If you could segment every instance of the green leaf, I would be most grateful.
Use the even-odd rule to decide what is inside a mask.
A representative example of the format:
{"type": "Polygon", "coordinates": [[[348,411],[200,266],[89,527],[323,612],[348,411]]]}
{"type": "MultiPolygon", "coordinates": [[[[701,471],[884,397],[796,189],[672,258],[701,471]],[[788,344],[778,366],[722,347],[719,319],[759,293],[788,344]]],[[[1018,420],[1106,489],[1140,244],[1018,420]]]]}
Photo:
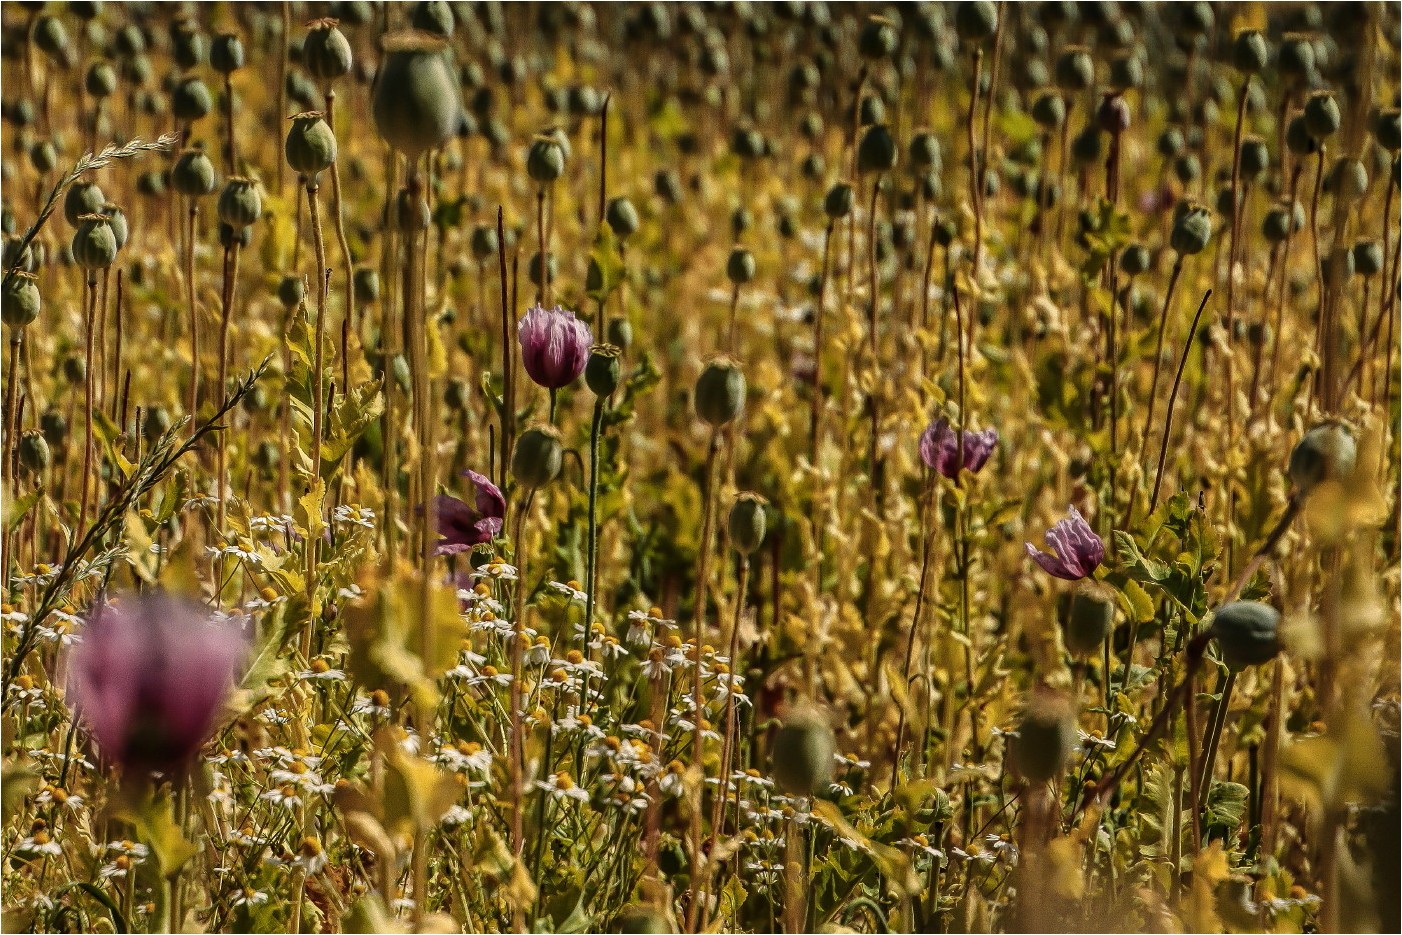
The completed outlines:
{"type": "Polygon", "coordinates": [[[1143,553],[1132,536],[1123,530],[1114,530],[1113,535],[1117,552],[1124,563],[1131,577],[1141,582],[1161,583],[1169,578],[1170,571],[1166,564],[1143,553]]]}
{"type": "Polygon", "coordinates": [[[293,628],[293,621],[300,618],[303,601],[299,598],[277,603],[270,614],[265,616],[263,628],[252,649],[250,663],[238,686],[226,703],[223,720],[229,720],[247,713],[276,692],[275,684],[284,677],[291,667],[291,660],[281,652],[293,628]]]}
{"type": "Polygon", "coordinates": [[[1249,792],[1246,786],[1233,782],[1214,782],[1208,794],[1204,811],[1204,823],[1208,828],[1216,827],[1228,833],[1234,832],[1240,825],[1245,815],[1249,792]]]}

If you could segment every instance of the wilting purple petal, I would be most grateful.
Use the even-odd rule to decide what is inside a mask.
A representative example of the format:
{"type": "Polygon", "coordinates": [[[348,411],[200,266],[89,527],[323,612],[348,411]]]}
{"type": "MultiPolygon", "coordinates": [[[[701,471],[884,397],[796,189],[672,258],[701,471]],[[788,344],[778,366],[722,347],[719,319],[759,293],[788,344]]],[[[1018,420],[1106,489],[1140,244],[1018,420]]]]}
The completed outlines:
{"type": "Polygon", "coordinates": [[[248,642],[236,623],[211,617],[198,605],[160,593],[127,597],[112,605],[98,605],[90,616],[81,641],[73,650],[69,663],[69,689],[72,703],[95,737],[104,756],[128,770],[138,772],[171,772],[186,765],[208,738],[232,680],[245,658],[248,642]]]}
{"type": "Polygon", "coordinates": [[[1067,518],[1059,521],[1044,535],[1054,554],[1048,554],[1038,549],[1030,542],[1026,543],[1027,554],[1045,571],[1053,576],[1067,580],[1079,580],[1091,576],[1104,559],[1104,543],[1094,532],[1076,508],[1072,506],[1068,510],[1067,518]]]}
{"type": "Polygon", "coordinates": [[[584,370],[593,338],[589,325],[574,314],[558,306],[550,309],[538,305],[531,308],[518,324],[518,338],[522,353],[522,363],[527,373],[535,383],[548,389],[558,389],[572,383],[584,370]]]}
{"type": "MultiPolygon", "coordinates": [[[[953,430],[946,419],[942,417],[932,422],[923,432],[919,441],[920,455],[925,464],[947,478],[955,478],[959,472],[959,434],[953,430]]],[[[977,472],[985,465],[996,446],[998,435],[995,429],[990,428],[979,432],[963,431],[964,448],[963,467],[972,472],[977,472]]]]}
{"type": "Polygon", "coordinates": [[[433,502],[437,530],[441,538],[434,549],[437,555],[456,554],[470,549],[476,545],[489,542],[501,531],[506,507],[505,499],[500,490],[486,477],[474,471],[464,472],[474,485],[474,505],[470,506],[464,501],[449,495],[437,495],[433,502]]]}

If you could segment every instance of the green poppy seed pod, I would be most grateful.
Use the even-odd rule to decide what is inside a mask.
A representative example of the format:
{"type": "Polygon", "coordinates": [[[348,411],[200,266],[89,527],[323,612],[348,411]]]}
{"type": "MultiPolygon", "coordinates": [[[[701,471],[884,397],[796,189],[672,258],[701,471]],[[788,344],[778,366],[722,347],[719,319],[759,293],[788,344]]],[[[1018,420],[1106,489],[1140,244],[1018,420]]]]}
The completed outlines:
{"type": "Polygon", "coordinates": [[[353,287],[355,301],[361,305],[370,305],[379,299],[381,287],[381,282],[378,270],[371,267],[359,267],[353,273],[353,287]]]}
{"type": "Polygon", "coordinates": [[[484,225],[480,225],[473,230],[470,240],[470,248],[475,259],[480,263],[496,253],[498,246],[497,232],[494,228],[484,225]]]}
{"type": "Polygon", "coordinates": [[[33,143],[30,147],[28,153],[32,166],[41,175],[45,175],[55,168],[57,161],[57,152],[52,142],[48,140],[41,140],[33,143]]]}
{"type": "Polygon", "coordinates": [[[470,402],[470,386],[465,380],[451,379],[446,382],[443,397],[444,403],[451,411],[461,413],[466,411],[470,402]]]}
{"type": "Polygon", "coordinates": [[[198,77],[187,77],[180,82],[171,93],[170,100],[171,113],[181,122],[192,123],[208,115],[213,107],[211,94],[206,84],[198,77]]]}
{"type": "Polygon", "coordinates": [[[450,39],[454,32],[455,23],[450,5],[442,0],[420,0],[414,7],[411,16],[411,28],[445,39],[450,39]]]}
{"type": "Polygon", "coordinates": [[[61,365],[61,371],[64,378],[69,384],[75,386],[80,385],[84,382],[87,372],[87,366],[84,358],[76,355],[65,357],[61,365]]]}
{"type": "Polygon", "coordinates": [[[192,197],[201,197],[212,193],[216,188],[217,180],[213,163],[203,151],[198,149],[185,150],[172,167],[170,174],[171,187],[180,194],[192,197]]]}
{"type": "Polygon", "coordinates": [[[958,235],[958,229],[953,220],[942,216],[936,220],[933,227],[933,236],[940,247],[947,249],[954,243],[958,235]]]}
{"type": "Polygon", "coordinates": [[[5,326],[12,330],[22,329],[36,320],[41,309],[41,299],[36,277],[27,272],[17,271],[5,275],[3,282],[3,300],[0,304],[0,318],[5,326]]]}
{"type": "Polygon", "coordinates": [[[289,312],[296,308],[304,301],[306,294],[306,284],[302,277],[289,275],[284,277],[279,283],[276,292],[277,298],[283,306],[289,312]]]}
{"type": "Polygon", "coordinates": [[[1069,93],[1078,93],[1090,87],[1094,80],[1094,64],[1087,49],[1080,47],[1068,47],[1058,58],[1055,65],[1055,75],[1057,86],[1063,91],[1069,93]]]}
{"type": "Polygon", "coordinates": [[[736,419],[744,409],[746,390],[746,381],[743,373],[737,364],[727,358],[719,358],[707,364],[697,381],[694,393],[694,402],[696,411],[703,421],[715,428],[723,427],[736,419]]]}
{"type": "Polygon", "coordinates": [[[767,529],[766,502],[762,497],[752,493],[745,492],[737,495],[728,517],[727,527],[730,542],[737,552],[747,556],[754,554],[763,543],[767,529]]]}
{"type": "Polygon", "coordinates": [[[335,136],[321,113],[312,111],[294,116],[286,137],[284,149],[288,165],[299,173],[307,177],[309,189],[314,188],[320,173],[331,167],[336,162],[337,148],[335,136]]]}
{"type": "Polygon", "coordinates": [[[1291,119],[1287,126],[1286,137],[1286,143],[1291,152],[1298,156],[1314,155],[1319,149],[1320,143],[1311,133],[1305,119],[1301,114],[1291,119]]]}
{"type": "Polygon", "coordinates": [[[921,173],[937,171],[942,167],[942,153],[939,139],[934,133],[923,131],[915,134],[912,138],[908,148],[909,158],[913,169],[921,173]]]}
{"type": "Polygon", "coordinates": [[[846,217],[853,211],[855,195],[852,186],[846,183],[839,182],[833,185],[826,194],[824,201],[824,210],[830,220],[838,220],[846,217]]]}
{"type": "Polygon", "coordinates": [[[676,204],[682,198],[682,190],[680,180],[674,169],[659,169],[654,175],[654,191],[657,196],[669,204],[676,204]]]}
{"type": "Polygon", "coordinates": [[[319,92],[313,81],[300,71],[289,71],[286,76],[284,84],[287,100],[300,109],[308,111],[317,109],[322,106],[319,92]]]}
{"type": "Polygon", "coordinates": [[[124,212],[116,204],[105,204],[99,213],[107,217],[117,242],[118,249],[123,249],[129,239],[129,226],[124,212]]]}
{"type": "MultiPolygon", "coordinates": [[[[540,252],[536,251],[531,257],[528,265],[529,273],[529,278],[532,284],[539,288],[543,286],[541,274],[542,266],[540,252]]],[[[557,268],[555,253],[551,252],[546,255],[544,265],[545,280],[552,283],[556,280],[557,268]]]]}
{"type": "Polygon", "coordinates": [[[1379,144],[1390,153],[1396,154],[1402,146],[1402,116],[1397,108],[1380,111],[1374,125],[1374,134],[1379,144]]]}
{"type": "Polygon", "coordinates": [[[37,430],[30,430],[21,435],[18,445],[18,459],[22,469],[31,474],[39,474],[48,468],[51,458],[50,446],[42,433],[37,430]]]}
{"type": "Polygon", "coordinates": [[[1247,29],[1237,35],[1233,45],[1232,55],[1233,65],[1238,71],[1248,75],[1259,74],[1266,67],[1269,57],[1269,47],[1265,37],[1258,29],[1247,29]]]}
{"type": "Polygon", "coordinates": [[[1292,232],[1291,213],[1287,207],[1278,205],[1269,209],[1262,220],[1262,235],[1271,243],[1279,243],[1285,240],[1292,232]]]}
{"type": "Polygon", "coordinates": [[[412,160],[425,151],[437,147],[451,137],[458,127],[461,105],[456,77],[444,54],[445,44],[442,39],[420,32],[409,32],[387,37],[384,42],[386,55],[377,74],[372,110],[378,132],[392,147],[412,160]]]}
{"type": "Polygon", "coordinates": [[[754,279],[756,272],[756,264],[753,254],[746,248],[738,246],[733,249],[728,258],[726,266],[726,273],[728,278],[733,285],[745,285],[754,279]]]}
{"type": "Polygon", "coordinates": [[[590,391],[597,396],[605,399],[612,396],[622,383],[622,348],[612,344],[599,344],[592,347],[584,371],[585,382],[590,391]]]}
{"type": "Polygon", "coordinates": [[[1297,34],[1287,34],[1282,41],[1277,60],[1278,67],[1283,74],[1298,81],[1308,78],[1314,71],[1316,64],[1314,44],[1309,37],[1297,34]]]}
{"type": "Polygon", "coordinates": [[[1038,125],[1047,130],[1059,129],[1065,119],[1066,113],[1065,102],[1061,95],[1053,92],[1045,92],[1034,101],[1031,111],[1031,115],[1038,125]]]}
{"type": "Polygon", "coordinates": [[[150,79],[152,70],[150,59],[144,55],[138,55],[132,58],[121,60],[120,65],[121,77],[134,87],[141,88],[145,86],[150,79]]]}
{"type": "Polygon", "coordinates": [[[73,237],[71,246],[74,259],[78,264],[89,271],[104,270],[110,267],[115,260],[118,250],[118,244],[109,219],[103,214],[91,214],[83,216],[73,237]]]}
{"type": "Polygon", "coordinates": [[[1210,632],[1216,641],[1224,663],[1233,671],[1240,671],[1252,665],[1262,665],[1272,660],[1280,652],[1279,631],[1279,614],[1273,606],[1255,601],[1236,601],[1222,606],[1216,610],[1210,632]]]}
{"type": "Polygon", "coordinates": [[[620,196],[610,200],[607,205],[605,215],[607,221],[614,234],[620,238],[625,240],[637,231],[640,223],[637,210],[630,200],[620,196]]]}
{"type": "Polygon", "coordinates": [[[1194,255],[1205,249],[1212,235],[1212,223],[1210,211],[1199,203],[1183,202],[1177,211],[1170,237],[1170,246],[1181,255],[1194,255]]]}
{"type": "Polygon", "coordinates": [[[61,448],[66,442],[68,435],[68,426],[67,419],[58,408],[48,408],[40,417],[39,422],[40,430],[52,448],[61,448]]]}
{"type": "Polygon", "coordinates": [[[256,183],[249,179],[240,177],[230,177],[220,194],[217,204],[217,215],[222,222],[236,228],[248,227],[258,221],[262,213],[262,199],[256,183]]]}
{"type": "Polygon", "coordinates": [[[614,918],[608,931],[622,935],[668,935],[677,931],[677,927],[672,922],[664,911],[654,906],[637,904],[623,907],[614,918]]]}
{"type": "Polygon", "coordinates": [[[861,100],[859,108],[859,124],[865,127],[886,121],[886,110],[884,102],[878,96],[868,95],[861,100]]]}
{"type": "Polygon", "coordinates": [[[1201,177],[1201,162],[1196,154],[1189,152],[1178,157],[1174,162],[1174,173],[1176,178],[1185,185],[1190,185],[1201,177]]]}
{"type": "Polygon", "coordinates": [[[55,16],[46,14],[37,18],[32,27],[32,35],[36,46],[52,60],[61,63],[68,53],[69,45],[69,37],[61,21],[55,16]]]}
{"type": "Polygon", "coordinates": [[[527,152],[526,164],[527,172],[531,179],[541,186],[549,186],[563,174],[565,167],[565,154],[563,149],[554,137],[540,135],[533,140],[527,152]]]}
{"type": "Polygon", "coordinates": [[[992,36],[998,27],[998,15],[997,6],[990,0],[965,0],[958,4],[955,10],[955,26],[957,34],[962,41],[970,43],[980,43],[992,36]]]}
{"type": "Polygon", "coordinates": [[[1120,270],[1130,276],[1140,275],[1148,270],[1151,264],[1151,254],[1147,248],[1139,244],[1131,244],[1125,248],[1120,257],[1120,270]]]}
{"type": "Polygon", "coordinates": [[[872,61],[880,61],[890,58],[897,50],[899,38],[890,21],[881,17],[873,16],[868,18],[859,35],[858,42],[858,51],[861,56],[872,61]]]}
{"type": "Polygon", "coordinates": [[[3,251],[3,261],[0,268],[7,271],[13,269],[28,273],[35,273],[38,267],[33,244],[24,245],[22,237],[10,235],[5,235],[3,251]]]}
{"type": "Polygon", "coordinates": [[[812,111],[804,114],[799,123],[799,130],[805,138],[811,141],[817,141],[822,135],[825,127],[822,116],[812,111]]]}
{"type": "Polygon", "coordinates": [[[1345,204],[1352,204],[1357,201],[1366,193],[1369,182],[1367,170],[1361,160],[1349,158],[1342,158],[1335,165],[1329,180],[1335,198],[1345,204]]]}
{"type": "Polygon", "coordinates": [[[1337,132],[1341,123],[1341,111],[1333,93],[1327,90],[1315,91],[1307,100],[1303,109],[1303,118],[1311,136],[1321,141],[1337,132]]]}
{"type": "Polygon", "coordinates": [[[265,387],[261,384],[254,384],[250,391],[244,395],[241,405],[246,412],[254,415],[267,410],[269,402],[269,396],[265,387]]]}
{"type": "Polygon", "coordinates": [[[87,93],[96,98],[105,98],[116,92],[117,82],[117,73],[110,63],[103,61],[92,63],[86,75],[84,84],[87,93]]]}
{"type": "Polygon", "coordinates": [[[1375,240],[1364,240],[1354,244],[1352,248],[1354,267],[1359,274],[1367,279],[1381,272],[1383,264],[1383,251],[1380,243],[1375,240]]]}
{"type": "Polygon", "coordinates": [[[339,29],[337,20],[328,18],[312,22],[303,44],[302,65],[312,78],[324,84],[337,80],[350,72],[354,62],[352,50],[348,39],[339,29]]]}
{"type": "Polygon", "coordinates": [[[869,127],[862,137],[857,150],[857,165],[859,172],[864,174],[885,172],[895,168],[898,160],[898,149],[895,139],[887,125],[883,124],[876,124],[869,127]]]}
{"type": "Polygon", "coordinates": [[[187,19],[179,19],[170,26],[171,51],[172,57],[178,67],[184,70],[194,69],[202,63],[205,57],[205,38],[195,23],[187,19]]]}
{"type": "Polygon", "coordinates": [[[817,711],[800,709],[788,717],[774,735],[770,753],[773,779],[783,791],[793,796],[808,796],[823,791],[833,777],[837,750],[833,731],[827,722],[817,711]]]}
{"type": "Polygon", "coordinates": [[[1301,495],[1307,494],[1317,485],[1326,481],[1346,481],[1353,475],[1356,459],[1356,443],[1351,433],[1339,422],[1327,422],[1316,426],[1307,431],[1291,453],[1288,470],[1291,481],[1301,495]]]}
{"type": "Polygon", "coordinates": [[[1129,129],[1131,122],[1131,113],[1129,105],[1121,95],[1106,95],[1102,100],[1096,112],[1096,118],[1100,129],[1113,135],[1118,135],[1129,129]]]}
{"type": "Polygon", "coordinates": [[[237,227],[220,221],[217,226],[217,236],[220,246],[224,248],[231,248],[236,246],[242,249],[252,245],[252,227],[237,227]]]}
{"type": "Polygon", "coordinates": [[[1104,147],[1100,129],[1096,124],[1088,124],[1083,130],[1074,137],[1071,143],[1071,156],[1078,165],[1089,166],[1100,162],[1103,156],[1104,147]]]}
{"type": "Polygon", "coordinates": [[[1240,156],[1240,169],[1243,177],[1249,180],[1258,177],[1268,169],[1270,164],[1269,151],[1268,147],[1264,140],[1256,136],[1243,137],[1240,156]]]}
{"type": "Polygon", "coordinates": [[[1087,579],[1081,583],[1072,595],[1064,627],[1064,639],[1067,649],[1077,658],[1084,658],[1101,649],[1113,623],[1115,603],[1114,593],[1106,585],[1087,579]]]}
{"type": "Polygon", "coordinates": [[[162,406],[157,405],[147,409],[142,423],[142,430],[144,438],[148,441],[154,441],[158,439],[170,430],[172,422],[169,412],[162,406]]]}
{"type": "Polygon", "coordinates": [[[763,134],[751,127],[738,127],[732,135],[730,147],[732,153],[743,160],[754,160],[764,157],[766,150],[766,145],[763,134]]]}
{"type": "Polygon", "coordinates": [[[1065,696],[1047,689],[1039,688],[1033,690],[1017,730],[1017,735],[1010,743],[1010,760],[1014,773],[1032,785],[1044,784],[1060,776],[1075,741],[1075,723],[1070,700],[1065,696]]]}
{"type": "Polygon", "coordinates": [[[1123,53],[1111,59],[1109,74],[1110,86],[1121,90],[1136,89],[1143,85],[1144,78],[1142,61],[1139,56],[1133,53],[1123,53]]]}
{"type": "Polygon", "coordinates": [[[563,462],[563,449],[558,432],[551,426],[528,428],[516,441],[511,460],[511,474],[518,482],[527,488],[536,489],[546,486],[559,475],[563,462]]]}
{"type": "Polygon", "coordinates": [[[246,59],[245,48],[241,39],[238,35],[230,33],[222,33],[213,40],[210,50],[210,64],[215,71],[223,75],[229,75],[243,67],[246,59]]]}
{"type": "Polygon", "coordinates": [[[394,219],[399,230],[403,233],[420,232],[428,229],[432,221],[431,211],[425,198],[412,195],[408,189],[399,189],[394,204],[394,219]]]}
{"type": "Polygon", "coordinates": [[[154,170],[143,173],[137,177],[136,184],[138,193],[153,198],[164,196],[166,189],[166,177],[164,173],[154,170]]]}
{"type": "Polygon", "coordinates": [[[1166,158],[1176,158],[1186,145],[1183,132],[1179,127],[1171,126],[1163,129],[1156,142],[1156,149],[1158,153],[1166,158]]]}
{"type": "Polygon", "coordinates": [[[265,441],[255,447],[252,453],[252,461],[264,478],[272,478],[280,462],[280,451],[275,442],[265,441]]]}
{"type": "Polygon", "coordinates": [[[82,216],[100,212],[107,200],[101,189],[93,182],[79,181],[71,185],[64,197],[64,215],[69,224],[75,227],[79,225],[79,220],[82,216]]]}
{"type": "Polygon", "coordinates": [[[612,317],[607,324],[607,338],[609,343],[618,347],[625,352],[630,348],[633,342],[633,332],[631,324],[627,318],[619,317],[612,317]]]}

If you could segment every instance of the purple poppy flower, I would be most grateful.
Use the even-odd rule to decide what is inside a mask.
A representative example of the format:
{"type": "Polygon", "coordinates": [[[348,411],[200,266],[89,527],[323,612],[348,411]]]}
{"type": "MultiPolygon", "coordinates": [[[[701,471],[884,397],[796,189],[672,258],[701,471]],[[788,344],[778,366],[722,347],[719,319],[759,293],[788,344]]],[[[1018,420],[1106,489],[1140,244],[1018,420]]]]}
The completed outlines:
{"type": "Polygon", "coordinates": [[[235,676],[245,660],[249,643],[239,626],[231,620],[211,617],[203,606],[162,593],[127,596],[112,604],[97,603],[90,615],[80,643],[73,649],[69,662],[70,701],[97,741],[102,755],[131,774],[172,773],[187,765],[210,736],[235,676]]]}
{"type": "Polygon", "coordinates": [[[518,324],[518,338],[521,348],[523,365],[530,378],[540,386],[553,390],[569,385],[583,372],[593,341],[591,329],[586,322],[576,317],[574,313],[557,306],[548,310],[538,305],[531,308],[518,324]]]}
{"type": "MultiPolygon", "coordinates": [[[[919,441],[920,455],[925,464],[947,478],[954,478],[958,475],[960,466],[959,449],[959,436],[945,418],[941,417],[932,422],[923,432],[919,441]]],[[[990,428],[980,432],[963,430],[964,451],[962,467],[972,472],[978,472],[988,460],[997,443],[999,433],[994,429],[990,428]]]]}
{"type": "Polygon", "coordinates": [[[467,469],[463,475],[469,478],[475,488],[474,505],[470,506],[458,498],[448,495],[438,495],[434,499],[437,530],[441,538],[434,549],[437,555],[456,554],[470,549],[475,545],[491,541],[502,529],[506,508],[505,499],[500,490],[486,476],[467,469]]]}
{"type": "Polygon", "coordinates": [[[1076,508],[1072,505],[1068,510],[1067,518],[1057,522],[1045,535],[1045,539],[1056,554],[1050,555],[1038,549],[1030,542],[1026,543],[1026,552],[1042,569],[1053,576],[1067,580],[1078,580],[1090,577],[1103,560],[1105,553],[1104,542],[1094,532],[1076,508]]]}

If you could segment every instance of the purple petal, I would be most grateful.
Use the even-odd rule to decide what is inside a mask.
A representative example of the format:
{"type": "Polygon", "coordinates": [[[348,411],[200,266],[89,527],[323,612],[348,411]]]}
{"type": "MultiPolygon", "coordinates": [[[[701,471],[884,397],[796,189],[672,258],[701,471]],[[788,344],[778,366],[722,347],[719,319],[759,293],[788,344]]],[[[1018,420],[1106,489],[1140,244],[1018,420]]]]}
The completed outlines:
{"type": "Polygon", "coordinates": [[[1059,559],[1036,548],[1032,543],[1028,542],[1025,546],[1027,554],[1045,571],[1053,576],[1067,580],[1077,580],[1081,577],[1068,571],[1059,559]]]}
{"type": "Polygon", "coordinates": [[[583,371],[592,341],[592,333],[587,323],[577,318],[574,313],[558,307],[547,310],[540,306],[533,306],[518,324],[518,339],[522,349],[522,363],[531,379],[539,385],[551,389],[558,389],[574,381],[583,371]]]}
{"type": "Polygon", "coordinates": [[[462,500],[446,494],[441,494],[434,497],[433,504],[437,532],[441,538],[435,546],[435,552],[439,555],[454,554],[465,551],[482,541],[476,524],[483,518],[462,500]]]}
{"type": "Polygon", "coordinates": [[[498,487],[485,476],[469,469],[463,473],[472,481],[475,492],[475,506],[478,513],[487,518],[495,518],[499,521],[505,516],[506,508],[506,501],[498,487]]]}

